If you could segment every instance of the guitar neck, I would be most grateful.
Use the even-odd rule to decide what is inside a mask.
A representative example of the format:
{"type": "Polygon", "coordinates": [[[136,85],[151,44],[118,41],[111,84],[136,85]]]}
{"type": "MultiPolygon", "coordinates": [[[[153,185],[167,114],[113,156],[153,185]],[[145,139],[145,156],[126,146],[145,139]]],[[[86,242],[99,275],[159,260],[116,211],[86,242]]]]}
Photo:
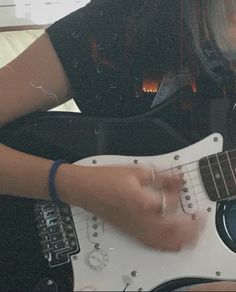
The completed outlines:
{"type": "Polygon", "coordinates": [[[199,166],[202,180],[209,197],[213,201],[218,201],[231,198],[235,196],[236,194],[236,149],[219,153],[209,156],[202,158],[199,162],[199,166]]]}

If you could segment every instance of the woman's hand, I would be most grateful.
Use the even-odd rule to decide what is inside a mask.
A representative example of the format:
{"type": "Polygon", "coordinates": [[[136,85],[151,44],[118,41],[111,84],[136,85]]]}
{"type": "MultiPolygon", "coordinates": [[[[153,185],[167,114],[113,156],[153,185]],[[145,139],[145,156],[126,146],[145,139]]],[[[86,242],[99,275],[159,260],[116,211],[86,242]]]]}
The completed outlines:
{"type": "Polygon", "coordinates": [[[182,180],[180,176],[175,177],[158,174],[151,169],[138,167],[122,167],[105,166],[101,167],[87,167],[88,174],[78,184],[77,196],[72,197],[73,204],[78,205],[82,202],[82,207],[88,210],[111,223],[123,231],[139,240],[146,245],[162,250],[170,250],[179,251],[185,246],[189,246],[195,243],[202,226],[201,220],[194,220],[189,216],[182,212],[178,212],[180,205],[180,192],[182,184],[182,180]],[[84,193],[82,201],[80,194],[84,193]]]}

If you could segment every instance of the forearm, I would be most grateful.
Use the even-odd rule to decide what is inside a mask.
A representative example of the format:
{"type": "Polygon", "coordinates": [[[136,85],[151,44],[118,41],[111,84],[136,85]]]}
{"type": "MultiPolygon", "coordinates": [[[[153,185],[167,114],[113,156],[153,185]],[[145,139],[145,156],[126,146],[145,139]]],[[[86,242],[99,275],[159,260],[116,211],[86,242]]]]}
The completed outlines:
{"type": "MultiPolygon", "coordinates": [[[[1,144],[0,147],[0,194],[7,195],[37,199],[43,199],[48,200],[50,199],[48,185],[48,175],[53,161],[30,155],[17,151],[1,144]]],[[[86,173],[88,170],[87,168],[64,164],[59,167],[55,177],[55,184],[60,198],[66,203],[73,203],[73,199],[76,195],[77,189],[77,185],[81,184],[85,177],[86,173]]],[[[77,206],[80,201],[77,196],[76,200],[77,206]]]]}
{"type": "Polygon", "coordinates": [[[11,121],[28,113],[44,110],[54,107],[70,99],[73,93],[70,86],[69,81],[46,33],[45,33],[30,46],[21,54],[5,67],[0,70],[0,127],[11,121]]]}

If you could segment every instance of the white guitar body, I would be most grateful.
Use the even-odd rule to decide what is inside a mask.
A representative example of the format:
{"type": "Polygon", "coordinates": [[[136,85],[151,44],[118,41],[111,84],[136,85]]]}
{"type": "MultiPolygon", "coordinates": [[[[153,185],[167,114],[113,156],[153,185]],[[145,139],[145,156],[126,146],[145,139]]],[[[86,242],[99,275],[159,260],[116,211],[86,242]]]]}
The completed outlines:
{"type": "Polygon", "coordinates": [[[142,157],[110,156],[97,156],[81,160],[76,164],[85,165],[99,165],[135,163],[147,165],[155,165],[157,169],[170,169],[173,174],[180,169],[176,166],[182,165],[181,172],[183,172],[187,183],[184,187],[189,190],[186,195],[186,190],[181,194],[183,210],[190,215],[206,214],[206,225],[202,233],[197,246],[190,250],[185,249],[178,253],[163,252],[151,249],[130,238],[103,221],[84,210],[77,207],[71,207],[72,212],[81,251],[71,258],[74,276],[74,291],[145,291],[150,290],[170,280],[189,277],[199,277],[221,279],[236,279],[236,256],[223,242],[217,232],[215,224],[216,203],[210,200],[204,189],[199,172],[198,159],[222,151],[223,140],[220,134],[213,134],[203,140],[181,150],[168,154],[158,156],[142,157]]]}

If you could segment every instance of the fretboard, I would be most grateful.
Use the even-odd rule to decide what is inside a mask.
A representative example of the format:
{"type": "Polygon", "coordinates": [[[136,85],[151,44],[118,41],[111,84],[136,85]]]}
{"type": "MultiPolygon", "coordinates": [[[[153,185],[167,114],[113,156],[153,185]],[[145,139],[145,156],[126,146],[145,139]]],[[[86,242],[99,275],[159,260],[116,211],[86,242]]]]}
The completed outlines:
{"type": "Polygon", "coordinates": [[[232,150],[223,152],[202,158],[199,162],[200,174],[206,191],[209,197],[213,201],[217,201],[229,198],[236,195],[236,149],[232,150]]]}

